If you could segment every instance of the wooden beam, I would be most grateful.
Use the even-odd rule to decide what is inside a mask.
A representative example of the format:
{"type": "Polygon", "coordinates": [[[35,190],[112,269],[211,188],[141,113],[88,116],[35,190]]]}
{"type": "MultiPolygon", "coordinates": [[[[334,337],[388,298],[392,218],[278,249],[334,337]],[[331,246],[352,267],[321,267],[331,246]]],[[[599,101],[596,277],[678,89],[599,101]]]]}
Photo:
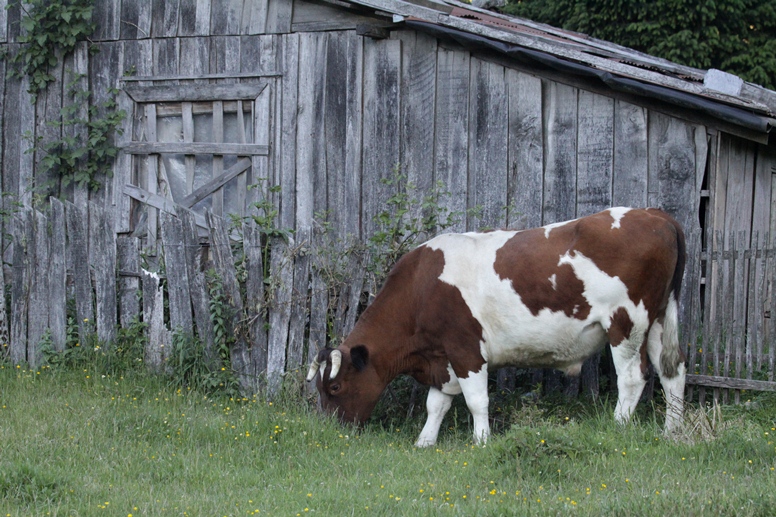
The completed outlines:
{"type": "Polygon", "coordinates": [[[214,178],[195,190],[190,194],[180,200],[179,204],[186,208],[190,208],[200,201],[208,196],[234,178],[252,166],[252,161],[247,158],[243,158],[230,167],[219,176],[214,178]]]}
{"type": "MultiPolygon", "coordinates": [[[[180,206],[169,199],[156,194],[151,193],[133,185],[124,185],[123,191],[125,194],[141,202],[158,209],[176,215],[176,206],[180,206]]],[[[197,226],[208,229],[208,227],[203,216],[192,211],[197,226]]]]}
{"type": "Polygon", "coordinates": [[[253,84],[249,83],[213,85],[207,84],[165,85],[148,86],[133,84],[127,84],[123,90],[136,102],[140,103],[149,102],[160,102],[207,101],[222,100],[226,101],[243,100],[254,100],[266,86],[266,81],[253,84]]]}
{"type": "Polygon", "coordinates": [[[162,154],[173,154],[196,155],[200,154],[221,155],[256,156],[257,155],[265,156],[269,154],[269,146],[256,144],[214,143],[159,142],[133,142],[121,148],[125,153],[139,155],[162,154]]]}
{"type": "Polygon", "coordinates": [[[720,376],[690,375],[686,375],[686,384],[720,388],[748,390],[763,391],[776,391],[776,382],[733,378],[720,376]]]}

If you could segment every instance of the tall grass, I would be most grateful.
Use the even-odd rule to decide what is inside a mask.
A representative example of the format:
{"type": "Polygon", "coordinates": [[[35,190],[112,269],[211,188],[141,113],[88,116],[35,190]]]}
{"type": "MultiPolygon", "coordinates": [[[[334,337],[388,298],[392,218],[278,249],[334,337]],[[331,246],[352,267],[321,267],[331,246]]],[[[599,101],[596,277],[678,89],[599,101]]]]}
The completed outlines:
{"type": "Polygon", "coordinates": [[[272,403],[257,399],[225,398],[170,386],[165,379],[137,372],[114,375],[87,367],[33,370],[0,364],[0,517],[38,515],[110,516],[381,515],[666,515],[776,515],[776,423],[774,416],[776,397],[761,395],[746,407],[723,407],[719,413],[692,409],[683,440],[669,441],[663,438],[659,413],[651,408],[642,409],[635,422],[622,428],[614,422],[609,402],[537,403],[502,408],[501,429],[484,448],[471,445],[466,413],[457,406],[445,422],[438,446],[424,451],[411,446],[422,425],[422,418],[377,418],[360,432],[323,417],[294,397],[272,403]]]}

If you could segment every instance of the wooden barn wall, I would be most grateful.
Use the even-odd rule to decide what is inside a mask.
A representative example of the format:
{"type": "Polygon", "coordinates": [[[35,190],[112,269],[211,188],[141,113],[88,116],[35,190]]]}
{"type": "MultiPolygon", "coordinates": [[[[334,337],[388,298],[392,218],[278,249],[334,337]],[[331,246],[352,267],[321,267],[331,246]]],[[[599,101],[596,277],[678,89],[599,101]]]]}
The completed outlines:
{"type": "MultiPolygon", "coordinates": [[[[465,230],[500,227],[526,228],[589,214],[613,205],[660,206],[675,215],[687,230],[690,258],[681,308],[685,322],[699,312],[700,202],[708,196],[706,226],[731,234],[743,230],[748,241],[764,232],[775,235],[776,155],[771,148],[745,141],[652,109],[503,66],[464,51],[447,48],[423,33],[394,30],[388,39],[364,38],[350,30],[312,31],[353,25],[359,16],[334,17],[327,28],[320,23],[331,11],[293,10],[289,1],[213,0],[107,0],[96,3],[98,53],[92,55],[84,42],[52,72],[56,80],[32,105],[26,79],[6,79],[6,60],[0,61],[0,106],[2,189],[25,204],[51,193],[84,208],[89,203],[101,206],[116,233],[130,232],[130,203],[121,188],[138,180],[127,156],[119,157],[114,175],[96,192],[62,184],[37,172],[41,157],[27,152],[30,138],[55,139],[68,129],[50,125],[61,109],[75,102],[64,87],[78,77],[81,88],[94,91],[96,105],[126,72],[145,77],[172,77],[223,74],[237,76],[220,82],[255,81],[245,75],[267,75],[271,91],[261,109],[254,112],[256,127],[267,133],[271,150],[268,163],[254,166],[253,179],[265,177],[282,188],[274,200],[279,209],[279,225],[296,230],[296,244],[314,239],[314,214],[327,213],[336,235],[366,238],[375,230],[374,216],[393,192],[378,180],[389,177],[397,167],[423,190],[441,181],[451,194],[444,202],[455,212],[480,206],[481,217],[466,216],[452,229],[465,230]]],[[[299,367],[314,346],[298,345],[307,325],[312,342],[319,334],[315,303],[300,306],[288,297],[287,311],[274,315],[268,340],[285,345],[269,349],[268,365],[278,371],[299,367]]],[[[20,13],[18,4],[5,11],[6,0],[0,0],[0,42],[16,53],[20,13]]],[[[304,289],[311,275],[309,262],[296,257],[291,265],[276,264],[289,291],[304,289]]],[[[124,95],[118,98],[129,114],[121,142],[129,141],[143,114],[134,112],[131,99],[124,95]]],[[[11,198],[3,198],[4,208],[10,208],[11,198]]],[[[11,247],[3,246],[9,262],[11,247]]]]}

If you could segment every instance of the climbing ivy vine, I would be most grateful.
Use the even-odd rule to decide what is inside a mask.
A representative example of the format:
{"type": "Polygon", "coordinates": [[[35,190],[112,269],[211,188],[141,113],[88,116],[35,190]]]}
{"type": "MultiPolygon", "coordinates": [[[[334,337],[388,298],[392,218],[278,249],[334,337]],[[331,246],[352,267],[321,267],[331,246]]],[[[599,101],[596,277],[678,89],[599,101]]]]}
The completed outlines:
{"type": "Polygon", "coordinates": [[[30,80],[29,92],[34,97],[56,79],[49,72],[55,67],[61,57],[73,51],[77,42],[88,38],[95,28],[92,18],[95,0],[27,0],[10,5],[20,5],[23,12],[21,22],[22,34],[18,40],[21,45],[18,53],[11,57],[10,74],[17,77],[29,76],[30,80]]]}

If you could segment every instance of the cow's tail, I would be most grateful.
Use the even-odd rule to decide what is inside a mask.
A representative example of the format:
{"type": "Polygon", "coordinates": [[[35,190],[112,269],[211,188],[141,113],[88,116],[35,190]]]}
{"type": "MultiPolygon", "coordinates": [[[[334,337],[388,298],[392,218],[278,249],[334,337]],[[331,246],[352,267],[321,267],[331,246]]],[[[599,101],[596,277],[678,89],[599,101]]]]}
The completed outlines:
{"type": "Polygon", "coordinates": [[[672,219],[676,232],[676,245],[677,257],[675,269],[671,282],[668,302],[665,313],[660,362],[662,373],[668,378],[674,378],[679,372],[679,365],[684,363],[685,357],[679,342],[679,333],[678,302],[680,297],[682,282],[686,260],[686,244],[684,232],[679,224],[672,219]]]}

